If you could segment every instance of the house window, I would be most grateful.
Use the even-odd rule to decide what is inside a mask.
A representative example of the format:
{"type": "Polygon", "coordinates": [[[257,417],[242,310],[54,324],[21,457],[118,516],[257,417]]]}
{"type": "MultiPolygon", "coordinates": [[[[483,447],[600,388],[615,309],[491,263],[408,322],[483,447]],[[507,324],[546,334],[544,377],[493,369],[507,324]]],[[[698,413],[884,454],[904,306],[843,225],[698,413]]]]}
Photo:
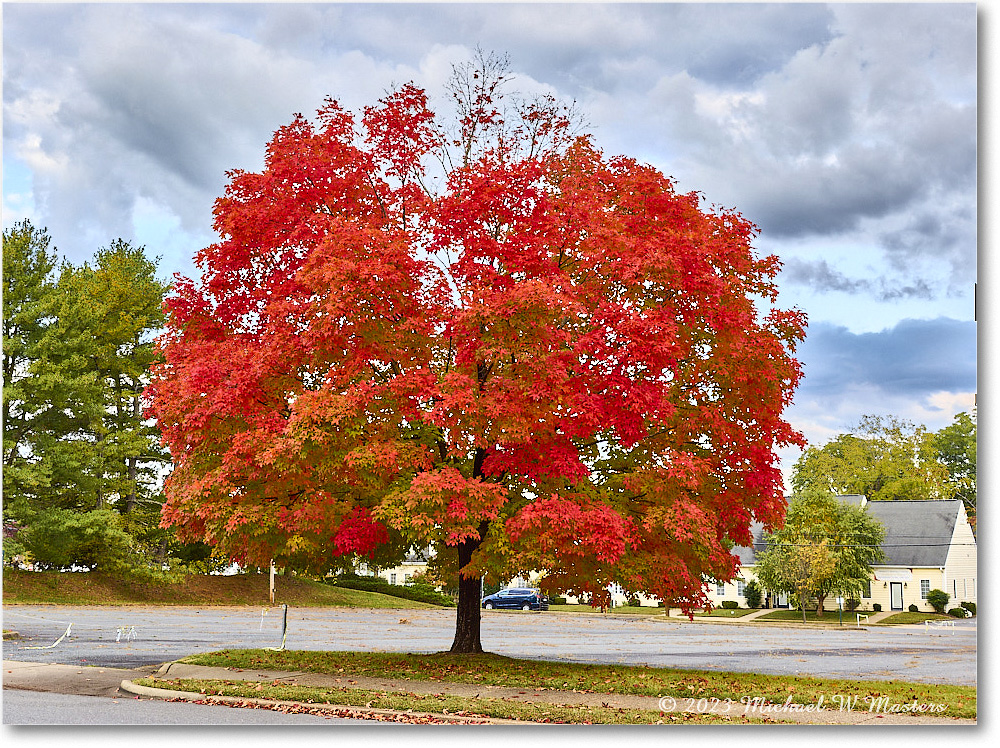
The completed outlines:
{"type": "Polygon", "coordinates": [[[738,596],[744,596],[745,592],[746,583],[742,580],[737,580],[737,592],[738,596]]]}
{"type": "Polygon", "coordinates": [[[395,573],[390,573],[390,584],[395,585],[397,581],[397,574],[395,573]]]}
{"type": "Polygon", "coordinates": [[[716,594],[720,596],[725,596],[725,584],[721,582],[716,582],[716,594]]]}
{"type": "Polygon", "coordinates": [[[926,599],[930,588],[930,580],[922,579],[920,582],[920,595],[921,599],[926,599]]]}
{"type": "Polygon", "coordinates": [[[862,597],[866,599],[871,599],[871,580],[866,580],[864,588],[862,597]]]}
{"type": "Polygon", "coordinates": [[[954,580],[953,581],[953,592],[952,596],[953,600],[958,598],[957,589],[957,579],[956,579],[954,580]]]}

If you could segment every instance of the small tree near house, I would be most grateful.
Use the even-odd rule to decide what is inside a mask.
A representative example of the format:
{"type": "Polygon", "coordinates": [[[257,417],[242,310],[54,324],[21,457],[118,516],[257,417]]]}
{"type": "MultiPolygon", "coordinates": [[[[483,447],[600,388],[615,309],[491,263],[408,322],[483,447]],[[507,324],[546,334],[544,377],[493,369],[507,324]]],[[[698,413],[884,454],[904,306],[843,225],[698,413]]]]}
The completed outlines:
{"type": "Polygon", "coordinates": [[[761,604],[763,593],[759,586],[755,580],[752,580],[747,583],[744,589],[744,598],[748,608],[759,608],[761,604]]]}
{"type": "Polygon", "coordinates": [[[756,575],[763,585],[774,592],[786,592],[796,595],[805,615],[805,604],[811,598],[817,598],[817,616],[822,617],[825,599],[833,593],[856,598],[871,577],[871,566],[883,558],[881,544],[884,538],[884,527],[859,507],[840,501],[833,495],[820,489],[807,489],[790,501],[784,527],[767,536],[767,548],[758,556],[756,575]]]}

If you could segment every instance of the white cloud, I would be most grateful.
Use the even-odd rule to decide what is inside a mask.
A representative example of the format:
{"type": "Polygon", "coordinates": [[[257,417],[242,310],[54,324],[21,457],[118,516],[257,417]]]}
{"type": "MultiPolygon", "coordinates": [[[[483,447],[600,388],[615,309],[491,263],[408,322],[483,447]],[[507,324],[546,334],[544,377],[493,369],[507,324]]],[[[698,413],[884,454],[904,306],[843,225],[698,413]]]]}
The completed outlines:
{"type": "Polygon", "coordinates": [[[222,193],[228,168],[259,169],[270,134],[297,112],[312,114],[328,94],[355,110],[378,99],[389,85],[414,80],[439,95],[454,63],[470,58],[476,47],[510,54],[518,91],[576,98],[601,148],[652,163],[677,179],[679,189],[701,191],[709,202],[739,209],[764,230],[757,245],[786,259],[781,305],[801,306],[811,317],[807,379],[790,415],[811,440],[824,441],[851,426],[862,412],[891,413],[940,428],[969,397],[969,371],[975,371],[975,334],[951,346],[946,338],[924,338],[924,360],[907,359],[906,370],[926,376],[922,385],[893,387],[878,346],[859,346],[859,333],[883,334],[905,318],[971,320],[976,264],[977,7],[973,4],[447,4],[21,4],[4,6],[4,223],[27,217],[49,229],[55,244],[78,262],[118,236],[145,244],[151,255],[163,254],[163,271],[193,273],[191,258],[210,238],[212,201],[222,193]],[[852,364],[839,370],[829,363],[839,355],[852,364]],[[945,364],[929,374],[925,363],[941,359],[945,364]],[[848,328],[834,336],[829,325],[848,328]]]}
{"type": "MultiPolygon", "coordinates": [[[[329,94],[353,110],[375,101],[392,84],[412,80],[440,93],[454,63],[470,58],[476,46],[510,54],[517,89],[526,94],[545,92],[576,99],[601,148],[652,163],[677,179],[679,190],[700,190],[709,202],[739,209],[764,230],[757,245],[780,254],[797,273],[786,273],[782,298],[810,313],[815,336],[823,320],[848,326],[852,332],[876,332],[906,317],[971,319],[976,263],[976,9],[975,5],[550,4],[546,5],[208,4],[65,5],[15,4],[4,7],[4,162],[30,172],[30,178],[4,181],[4,220],[28,215],[49,228],[55,242],[77,262],[114,238],[141,239],[152,254],[163,254],[165,270],[190,269],[190,258],[210,233],[212,201],[222,193],[228,168],[258,169],[270,134],[298,111],[310,115],[329,94]]],[[[815,393],[839,413],[841,393],[815,393]]],[[[927,387],[913,399],[932,412],[927,387]]]]}

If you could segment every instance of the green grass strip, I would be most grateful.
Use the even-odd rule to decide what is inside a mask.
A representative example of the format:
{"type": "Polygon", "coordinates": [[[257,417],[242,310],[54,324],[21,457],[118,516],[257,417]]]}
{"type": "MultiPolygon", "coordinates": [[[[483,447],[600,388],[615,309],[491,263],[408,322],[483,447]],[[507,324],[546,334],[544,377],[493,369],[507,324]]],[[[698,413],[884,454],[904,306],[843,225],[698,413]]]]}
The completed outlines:
{"type": "Polygon", "coordinates": [[[871,625],[921,624],[925,621],[952,621],[961,620],[946,614],[942,614],[923,612],[909,612],[907,611],[894,614],[883,619],[871,625]]]}
{"type": "Polygon", "coordinates": [[[180,662],[210,666],[362,676],[489,685],[533,689],[565,690],[569,691],[682,698],[730,700],[739,703],[741,699],[765,698],[776,703],[816,704],[821,696],[829,704],[832,698],[855,699],[861,704],[884,699],[893,704],[928,703],[945,705],[936,716],[976,718],[977,688],[957,685],[913,683],[901,681],[869,681],[617,665],[586,664],[510,658],[492,654],[473,655],[306,651],[300,650],[273,651],[250,649],[221,651],[186,657],[180,662]]]}

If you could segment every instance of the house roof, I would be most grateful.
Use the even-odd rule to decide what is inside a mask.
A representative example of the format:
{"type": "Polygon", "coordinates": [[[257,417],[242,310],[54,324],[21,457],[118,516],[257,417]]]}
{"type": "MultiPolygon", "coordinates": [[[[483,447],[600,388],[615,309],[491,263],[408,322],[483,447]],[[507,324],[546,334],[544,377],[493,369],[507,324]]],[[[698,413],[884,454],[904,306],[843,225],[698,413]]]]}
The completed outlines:
{"type": "Polygon", "coordinates": [[[879,565],[918,567],[944,567],[962,504],[961,500],[929,500],[925,501],[869,501],[864,509],[885,526],[886,534],[882,546],[885,558],[879,565]]]}
{"type": "Polygon", "coordinates": [[[741,566],[752,565],[756,563],[756,553],[762,552],[766,548],[766,544],[763,539],[765,533],[763,524],[759,522],[755,521],[751,523],[750,529],[753,539],[753,547],[737,546],[732,549],[732,553],[738,557],[741,566]]]}
{"type": "MultiPolygon", "coordinates": [[[[885,557],[879,566],[944,567],[962,504],[960,500],[896,501],[866,501],[864,496],[851,495],[837,498],[862,507],[885,526],[885,539],[882,546],[885,557]]],[[[753,547],[736,546],[732,552],[739,558],[741,566],[756,564],[756,555],[765,549],[763,524],[754,521],[750,528],[754,541],[753,547]]]]}

